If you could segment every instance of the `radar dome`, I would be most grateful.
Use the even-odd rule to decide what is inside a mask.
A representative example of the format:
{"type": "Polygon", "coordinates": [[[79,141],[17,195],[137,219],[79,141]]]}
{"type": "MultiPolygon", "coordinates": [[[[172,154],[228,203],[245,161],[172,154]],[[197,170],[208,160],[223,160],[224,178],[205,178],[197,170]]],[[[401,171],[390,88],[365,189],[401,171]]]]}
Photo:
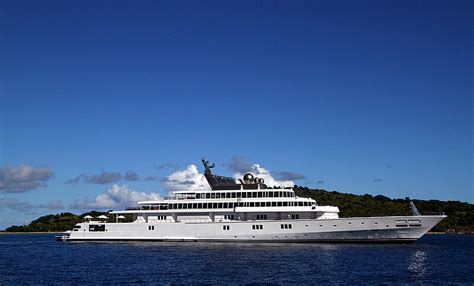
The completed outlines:
{"type": "Polygon", "coordinates": [[[252,174],[250,173],[248,173],[244,175],[243,179],[246,184],[249,184],[253,182],[254,178],[252,174]]]}

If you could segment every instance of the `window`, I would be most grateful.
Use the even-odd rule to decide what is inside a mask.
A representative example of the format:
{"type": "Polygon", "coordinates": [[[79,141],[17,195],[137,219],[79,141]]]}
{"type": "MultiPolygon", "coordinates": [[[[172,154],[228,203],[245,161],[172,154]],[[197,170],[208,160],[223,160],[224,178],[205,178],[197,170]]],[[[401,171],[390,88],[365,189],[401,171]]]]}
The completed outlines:
{"type": "Polygon", "coordinates": [[[219,209],[222,209],[223,207],[223,203],[219,203],[218,206],[219,209]]]}
{"type": "Polygon", "coordinates": [[[276,204],[280,207],[282,206],[282,202],[281,201],[276,204]]]}
{"type": "Polygon", "coordinates": [[[216,198],[219,199],[221,195],[220,193],[216,193],[216,198]]]}
{"type": "Polygon", "coordinates": [[[271,206],[271,202],[266,202],[266,207],[270,207],[271,206]]]}
{"type": "Polygon", "coordinates": [[[284,207],[288,206],[288,202],[283,202],[283,206],[286,206],[284,207]]]}
{"type": "Polygon", "coordinates": [[[292,225],[290,224],[281,224],[281,229],[292,229],[292,225]]]}
{"type": "Polygon", "coordinates": [[[228,203],[223,203],[223,208],[228,208],[228,203]]]}
{"type": "Polygon", "coordinates": [[[200,199],[200,194],[198,194],[200,193],[196,194],[196,199],[200,199]]]}
{"type": "Polygon", "coordinates": [[[148,226],[148,230],[154,230],[154,226],[148,226]]]}
{"type": "Polygon", "coordinates": [[[263,230],[263,225],[252,225],[252,229],[255,230],[263,230]]]}
{"type": "Polygon", "coordinates": [[[223,225],[223,230],[230,230],[230,226],[228,225],[223,225]]]}
{"type": "Polygon", "coordinates": [[[231,197],[231,193],[227,192],[229,193],[226,193],[226,198],[230,198],[231,197]]]}
{"type": "Polygon", "coordinates": [[[272,207],[276,207],[277,203],[276,202],[272,202],[272,207]]]}
{"type": "Polygon", "coordinates": [[[269,197],[273,197],[273,192],[270,192],[268,193],[269,197]]]}
{"type": "Polygon", "coordinates": [[[258,192],[258,196],[260,199],[263,195],[262,194],[262,192],[258,192]]]}
{"type": "Polygon", "coordinates": [[[406,220],[397,220],[395,221],[396,227],[407,227],[408,225],[406,220]]]}
{"type": "Polygon", "coordinates": [[[291,219],[299,219],[299,214],[292,214],[291,217],[291,219]]]}
{"type": "Polygon", "coordinates": [[[210,193],[206,193],[206,199],[209,199],[210,197],[210,193]]]}
{"type": "Polygon", "coordinates": [[[422,220],[410,220],[408,221],[410,226],[418,227],[422,226],[421,221],[422,220]]]}
{"type": "Polygon", "coordinates": [[[254,207],[254,202],[250,202],[249,205],[250,207],[254,207]]]}
{"type": "Polygon", "coordinates": [[[192,206],[193,209],[196,209],[197,207],[197,203],[193,203],[192,206]]]}
{"type": "Polygon", "coordinates": [[[252,192],[252,197],[255,198],[257,197],[257,192],[252,192]]]}
{"type": "Polygon", "coordinates": [[[236,193],[234,191],[232,194],[232,198],[236,198],[236,193]]]}
{"type": "Polygon", "coordinates": [[[260,207],[260,202],[255,202],[255,207],[260,207]]]}
{"type": "Polygon", "coordinates": [[[216,197],[216,193],[211,193],[211,199],[215,199],[216,197]]]}

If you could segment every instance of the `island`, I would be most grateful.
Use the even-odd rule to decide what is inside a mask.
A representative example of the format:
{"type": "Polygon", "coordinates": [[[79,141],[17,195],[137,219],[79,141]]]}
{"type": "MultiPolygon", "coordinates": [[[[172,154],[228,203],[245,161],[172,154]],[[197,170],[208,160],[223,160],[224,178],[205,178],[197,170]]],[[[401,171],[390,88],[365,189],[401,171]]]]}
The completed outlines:
{"type": "MultiPolygon", "coordinates": [[[[402,215],[411,215],[411,210],[409,206],[408,198],[404,198],[392,199],[382,195],[378,195],[374,196],[369,194],[360,195],[315,189],[295,185],[294,190],[297,196],[304,197],[309,197],[315,199],[319,205],[338,205],[340,210],[340,217],[356,217],[379,216],[402,215]]],[[[448,233],[462,233],[470,234],[474,233],[474,204],[470,204],[466,202],[454,201],[424,200],[412,199],[421,214],[439,214],[444,212],[448,217],[432,229],[431,232],[448,233]]],[[[92,211],[76,215],[69,212],[57,214],[52,214],[40,217],[27,225],[17,226],[16,225],[6,228],[5,232],[61,232],[72,229],[75,224],[83,221],[86,215],[97,217],[108,213],[109,212],[92,211]]],[[[128,221],[132,218],[126,218],[128,221]]]]}

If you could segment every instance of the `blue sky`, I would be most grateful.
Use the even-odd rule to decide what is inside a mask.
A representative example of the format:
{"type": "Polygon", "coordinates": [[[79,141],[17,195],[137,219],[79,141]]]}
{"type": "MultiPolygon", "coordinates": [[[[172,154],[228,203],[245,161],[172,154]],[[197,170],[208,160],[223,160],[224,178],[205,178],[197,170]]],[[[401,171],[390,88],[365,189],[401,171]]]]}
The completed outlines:
{"type": "Polygon", "coordinates": [[[474,202],[473,191],[473,4],[468,1],[82,1],[9,1],[0,3],[0,227],[25,223],[42,214],[65,211],[80,212],[77,201],[92,200],[115,186],[117,192],[138,192],[167,194],[166,177],[195,163],[201,172],[200,160],[203,156],[217,163],[216,172],[232,175],[239,170],[230,166],[258,163],[275,177],[293,180],[296,184],[350,193],[474,202]],[[139,176],[139,180],[124,180],[126,171],[139,176]]]}

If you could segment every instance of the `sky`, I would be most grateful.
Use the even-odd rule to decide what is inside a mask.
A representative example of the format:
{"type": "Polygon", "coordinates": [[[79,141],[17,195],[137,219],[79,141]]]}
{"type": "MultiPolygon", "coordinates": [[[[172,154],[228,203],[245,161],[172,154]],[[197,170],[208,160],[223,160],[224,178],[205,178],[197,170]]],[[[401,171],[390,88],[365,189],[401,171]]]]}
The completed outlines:
{"type": "Polygon", "coordinates": [[[274,184],[287,185],[293,184],[347,193],[381,195],[396,198],[458,200],[474,203],[473,158],[473,65],[474,7],[472,1],[130,1],[19,1],[0,2],[0,230],[12,224],[25,224],[43,214],[66,212],[80,213],[92,209],[107,209],[131,206],[138,200],[159,198],[175,190],[206,188],[200,159],[204,157],[216,163],[214,173],[236,177],[250,171],[274,184]]]}

